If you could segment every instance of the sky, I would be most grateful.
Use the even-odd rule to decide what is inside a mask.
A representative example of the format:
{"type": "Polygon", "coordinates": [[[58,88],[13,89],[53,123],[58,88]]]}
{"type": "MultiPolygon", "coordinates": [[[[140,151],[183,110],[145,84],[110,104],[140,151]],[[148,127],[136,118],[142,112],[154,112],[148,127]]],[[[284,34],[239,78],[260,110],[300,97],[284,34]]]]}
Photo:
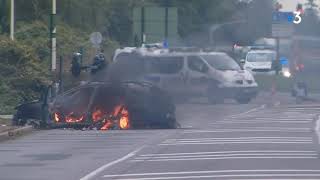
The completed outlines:
{"type": "MultiPolygon", "coordinates": [[[[283,11],[294,11],[296,7],[297,3],[301,3],[303,4],[307,1],[305,0],[278,0],[278,2],[280,2],[283,6],[282,12],[283,11]]],[[[316,3],[320,5],[320,0],[316,0],[316,3]]]]}

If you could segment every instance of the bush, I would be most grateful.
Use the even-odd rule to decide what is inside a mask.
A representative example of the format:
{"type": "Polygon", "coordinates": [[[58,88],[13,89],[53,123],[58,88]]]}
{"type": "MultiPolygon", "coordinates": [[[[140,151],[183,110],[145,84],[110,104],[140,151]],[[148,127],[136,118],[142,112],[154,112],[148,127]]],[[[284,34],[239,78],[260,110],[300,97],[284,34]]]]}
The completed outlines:
{"type": "MultiPolygon", "coordinates": [[[[39,21],[28,22],[30,23],[17,22],[17,30],[15,35],[16,41],[12,41],[6,36],[0,36],[0,100],[0,113],[9,113],[13,111],[13,107],[22,102],[36,99],[39,97],[41,86],[49,83],[50,63],[50,54],[49,31],[46,23],[39,21]]],[[[90,32],[86,32],[69,26],[61,22],[58,22],[57,31],[57,58],[63,55],[64,63],[64,83],[67,88],[75,84],[80,80],[87,79],[87,76],[84,72],[80,79],[71,78],[69,72],[72,54],[82,48],[84,49],[84,64],[90,64],[96,52],[89,41],[90,32]]],[[[104,39],[102,46],[106,53],[106,56],[110,58],[115,48],[119,47],[118,43],[109,39],[104,39]]]]}
{"type": "Polygon", "coordinates": [[[20,102],[25,101],[29,101],[38,98],[40,93],[41,86],[48,83],[48,74],[45,67],[46,63],[41,61],[35,50],[31,47],[19,41],[12,41],[8,38],[0,35],[0,93],[0,113],[8,113],[13,111],[13,107],[17,105],[20,102]]]}

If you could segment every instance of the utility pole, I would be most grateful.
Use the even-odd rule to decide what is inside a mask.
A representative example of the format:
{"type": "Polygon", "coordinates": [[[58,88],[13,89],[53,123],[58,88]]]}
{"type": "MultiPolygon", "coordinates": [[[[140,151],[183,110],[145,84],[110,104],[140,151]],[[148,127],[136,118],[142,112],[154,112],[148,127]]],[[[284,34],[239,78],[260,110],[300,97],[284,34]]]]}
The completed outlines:
{"type": "Polygon", "coordinates": [[[10,17],[10,39],[13,40],[14,40],[14,26],[15,28],[14,23],[14,22],[15,16],[14,18],[15,11],[14,13],[15,7],[14,7],[15,5],[14,0],[11,0],[11,4],[10,17]]]}
{"type": "Polygon", "coordinates": [[[281,70],[280,67],[280,38],[278,37],[276,37],[276,75],[278,75],[281,70]]]}
{"type": "Polygon", "coordinates": [[[168,39],[168,14],[169,0],[166,0],[165,5],[165,40],[167,43],[168,39]]]}
{"type": "Polygon", "coordinates": [[[56,69],[56,26],[55,22],[56,10],[56,0],[52,0],[52,12],[50,16],[50,34],[51,50],[51,70],[53,73],[56,69]]]}
{"type": "Polygon", "coordinates": [[[141,44],[144,44],[145,42],[146,37],[145,36],[145,10],[144,3],[141,8],[141,44]]]}

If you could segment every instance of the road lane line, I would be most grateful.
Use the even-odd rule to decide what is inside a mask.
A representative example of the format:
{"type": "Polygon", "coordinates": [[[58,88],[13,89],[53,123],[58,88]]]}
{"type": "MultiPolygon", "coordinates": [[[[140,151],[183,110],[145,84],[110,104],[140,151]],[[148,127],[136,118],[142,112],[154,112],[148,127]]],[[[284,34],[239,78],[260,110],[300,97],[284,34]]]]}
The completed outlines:
{"type": "Polygon", "coordinates": [[[211,130],[186,130],[183,132],[184,134],[201,133],[224,133],[241,132],[288,132],[303,133],[310,132],[310,129],[308,128],[292,128],[294,129],[288,128],[281,128],[283,129],[275,128],[272,128],[268,129],[229,129],[211,130]]]}
{"type": "Polygon", "coordinates": [[[201,140],[203,139],[195,140],[181,140],[171,141],[167,141],[161,142],[165,144],[168,143],[184,143],[201,142],[244,142],[251,141],[249,142],[264,141],[276,141],[274,142],[281,141],[292,141],[290,142],[298,141],[296,142],[304,141],[302,142],[308,141],[312,141],[312,138],[304,139],[275,139],[269,138],[271,139],[219,139],[213,139],[201,140]]]}
{"type": "Polygon", "coordinates": [[[311,118],[306,118],[305,116],[300,118],[295,117],[289,118],[291,117],[275,117],[277,118],[273,117],[256,117],[252,119],[259,120],[313,120],[313,118],[309,117],[311,118]]]}
{"type": "Polygon", "coordinates": [[[272,156],[276,157],[297,156],[316,156],[319,154],[315,153],[308,153],[310,154],[303,153],[305,154],[299,153],[286,153],[288,154],[282,153],[269,153],[271,154],[265,153],[251,153],[246,154],[223,154],[205,155],[201,155],[183,156],[171,156],[147,157],[136,157],[135,160],[140,160],[159,159],[169,159],[188,158],[195,158],[220,157],[240,157],[244,156],[248,157],[253,156],[251,157],[260,156],[266,156],[264,157],[272,156]]]}
{"type": "Polygon", "coordinates": [[[301,156],[252,156],[234,157],[221,157],[203,158],[189,158],[181,159],[177,158],[165,159],[156,159],[137,160],[135,159],[130,161],[133,162],[146,162],[144,161],[153,162],[171,161],[181,161],[206,160],[227,160],[244,159],[318,159],[318,157],[316,156],[303,156],[299,155],[301,156]]]}
{"type": "Polygon", "coordinates": [[[185,155],[195,155],[212,154],[222,154],[239,153],[274,153],[315,153],[318,151],[296,151],[272,150],[253,150],[249,151],[222,151],[204,152],[199,152],[181,153],[171,153],[153,154],[143,154],[138,157],[145,157],[162,156],[168,156],[185,155]]]}
{"type": "Polygon", "coordinates": [[[269,141],[271,142],[220,142],[204,143],[180,143],[164,144],[160,144],[157,146],[170,146],[187,145],[219,145],[236,144],[310,144],[314,143],[312,141],[306,142],[287,142],[285,141],[275,142],[269,141]]]}
{"type": "Polygon", "coordinates": [[[92,179],[97,176],[97,175],[103,171],[104,171],[112,166],[113,166],[130,158],[134,156],[146,146],[143,146],[135,150],[124,156],[123,157],[111,162],[106,164],[91,172],[85,176],[79,179],[82,180],[88,180],[92,179]]]}
{"type": "Polygon", "coordinates": [[[238,140],[206,140],[190,141],[179,141],[165,142],[161,143],[163,144],[180,143],[203,143],[220,142],[284,142],[282,141],[289,142],[312,142],[312,139],[308,140],[298,140],[282,139],[264,139],[248,140],[244,140],[240,139],[238,140]]]}
{"type": "Polygon", "coordinates": [[[290,124],[307,124],[312,121],[311,120],[309,121],[299,121],[301,120],[297,121],[298,120],[292,121],[259,121],[261,120],[257,121],[245,121],[242,120],[238,121],[228,121],[222,122],[222,121],[211,123],[208,124],[212,125],[216,125],[233,124],[268,124],[272,123],[285,124],[285,123],[290,124]]]}
{"type": "Polygon", "coordinates": [[[320,173],[320,170],[316,169],[312,170],[306,169],[308,170],[290,169],[261,169],[253,170],[255,169],[251,169],[247,170],[225,170],[205,171],[181,171],[171,172],[151,173],[135,173],[129,174],[109,175],[105,175],[102,177],[118,177],[137,176],[146,176],[165,175],[179,175],[198,174],[212,174],[231,173],[257,173],[259,172],[272,174],[273,173],[284,173],[282,172],[288,173],[292,172],[307,173],[307,172],[310,173],[314,172],[315,173],[320,173]]]}
{"type": "Polygon", "coordinates": [[[172,139],[168,139],[163,142],[176,141],[181,141],[179,140],[185,141],[202,140],[222,140],[239,139],[251,139],[249,140],[254,139],[311,139],[311,137],[307,136],[302,137],[286,136],[288,137],[282,136],[284,137],[272,136],[264,136],[258,137],[254,136],[251,136],[247,137],[241,137],[225,138],[188,138],[172,139]]]}
{"type": "Polygon", "coordinates": [[[238,175],[216,175],[198,176],[183,176],[165,177],[156,177],[138,178],[133,178],[135,179],[130,178],[122,179],[117,179],[120,180],[167,180],[186,179],[190,179],[217,178],[236,178],[238,179],[254,177],[255,178],[262,178],[267,177],[265,178],[271,177],[269,178],[277,179],[277,177],[286,177],[295,179],[297,177],[303,178],[307,177],[320,178],[320,174],[250,174],[246,175],[240,174],[238,175]]]}
{"type": "Polygon", "coordinates": [[[257,111],[261,109],[263,109],[267,106],[265,104],[260,106],[259,106],[249,110],[245,112],[233,115],[227,117],[229,117],[234,118],[244,115],[248,114],[252,112],[257,111]]]}
{"type": "Polygon", "coordinates": [[[130,174],[112,175],[104,175],[104,177],[118,177],[133,176],[137,176],[164,175],[171,175],[192,174],[200,174],[219,173],[250,173],[255,172],[253,173],[260,172],[268,173],[277,172],[315,172],[320,173],[320,170],[318,169],[276,169],[255,169],[257,170],[251,169],[247,169],[249,170],[222,170],[204,171],[180,171],[172,172],[154,173],[136,173],[130,174]]]}

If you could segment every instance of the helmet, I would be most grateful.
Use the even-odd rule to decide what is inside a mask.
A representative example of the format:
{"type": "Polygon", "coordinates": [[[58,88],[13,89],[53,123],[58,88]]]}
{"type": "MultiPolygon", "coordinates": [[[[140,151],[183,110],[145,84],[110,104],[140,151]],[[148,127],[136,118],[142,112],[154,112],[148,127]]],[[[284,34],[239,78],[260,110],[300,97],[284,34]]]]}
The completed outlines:
{"type": "Polygon", "coordinates": [[[82,54],[78,52],[74,53],[73,52],[73,56],[81,56],[82,54]]]}
{"type": "Polygon", "coordinates": [[[100,58],[104,58],[104,54],[103,53],[99,53],[99,55],[98,55],[100,58]]]}

